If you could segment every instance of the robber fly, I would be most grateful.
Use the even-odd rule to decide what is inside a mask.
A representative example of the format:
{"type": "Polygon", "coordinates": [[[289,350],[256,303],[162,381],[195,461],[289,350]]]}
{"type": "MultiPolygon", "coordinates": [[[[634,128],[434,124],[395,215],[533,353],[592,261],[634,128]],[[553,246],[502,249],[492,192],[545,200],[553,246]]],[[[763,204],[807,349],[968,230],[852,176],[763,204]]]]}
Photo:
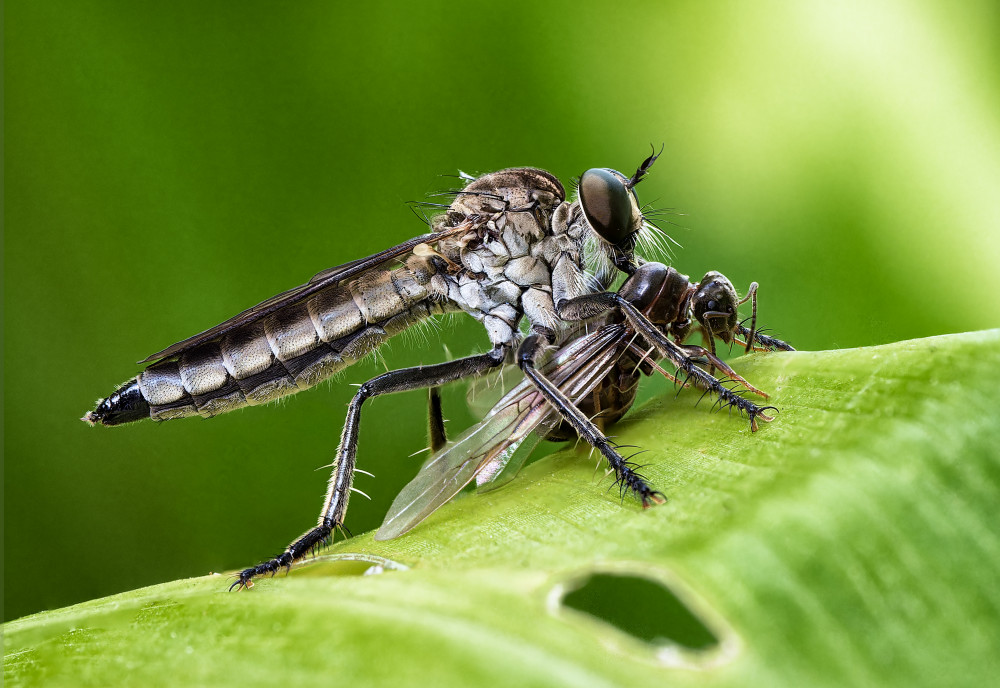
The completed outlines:
{"type": "MultiPolygon", "coordinates": [[[[688,382],[718,396],[717,403],[732,407],[749,416],[752,431],[757,429],[757,420],[773,420],[766,412],[774,407],[757,407],[711,374],[715,368],[736,385],[767,399],[767,395],[751,385],[715,355],[715,339],[757,350],[795,350],[784,342],[756,331],[756,282],[740,300],[730,281],[717,271],[708,272],[699,283],[660,263],[648,262],[639,267],[623,284],[614,298],[615,306],[596,322],[587,323],[593,331],[576,333],[535,374],[545,376],[563,398],[562,403],[580,413],[575,421],[556,411],[560,399],[526,378],[495,405],[482,421],[436,452],[395,500],[375,538],[382,541],[406,533],[475,479],[479,487],[494,487],[514,477],[536,442],[525,442],[530,436],[564,442],[578,434],[598,449],[611,443],[596,424],[606,427],[620,419],[635,402],[640,372],[647,375],[657,371],[683,386],[688,382]],[[750,299],[753,303],[750,329],[737,320],[737,307],[750,299]],[[683,344],[696,327],[708,348],[683,344]],[[667,372],[655,362],[662,357],[669,360],[677,375],[667,372]],[[649,343],[650,349],[640,346],[639,339],[649,343]]],[[[663,495],[651,488],[630,460],[615,468],[617,481],[623,491],[632,491],[646,507],[664,501],[663,495]]],[[[432,404],[432,437],[444,433],[433,426],[441,421],[432,404]]]]}
{"type": "Polygon", "coordinates": [[[515,360],[536,384],[551,386],[545,379],[530,377],[537,357],[576,321],[590,317],[603,306],[587,299],[604,294],[617,269],[629,275],[637,267],[633,249],[650,228],[634,190],[658,157],[650,154],[631,177],[607,168],[589,169],[581,176],[576,200],[568,201],[562,184],[552,174],[536,168],[511,168],[469,180],[441,215],[430,222],[432,231],[375,254],[318,273],[308,283],[275,296],[206,331],[171,346],[140,361],[148,367],[97,404],[83,419],[92,425],[117,425],[147,418],[164,420],[197,415],[208,417],[249,405],[259,405],[313,386],[372,352],[390,337],[433,315],[464,311],[483,323],[493,348],[486,353],[438,364],[387,372],[361,385],[351,402],[318,524],[290,544],[280,555],[241,572],[236,586],[246,587],[255,576],[283,568],[331,538],[335,529],[342,528],[355,469],[361,409],[367,399],[383,394],[430,387],[485,373],[515,360]],[[528,336],[521,340],[519,325],[526,319],[528,336]]]}

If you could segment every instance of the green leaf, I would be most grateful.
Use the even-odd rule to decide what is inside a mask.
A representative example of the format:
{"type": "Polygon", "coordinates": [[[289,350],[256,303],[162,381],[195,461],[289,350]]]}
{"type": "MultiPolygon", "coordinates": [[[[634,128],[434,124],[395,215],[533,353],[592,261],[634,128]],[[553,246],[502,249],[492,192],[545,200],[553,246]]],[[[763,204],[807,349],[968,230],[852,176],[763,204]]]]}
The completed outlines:
{"type": "MultiPolygon", "coordinates": [[[[671,501],[645,512],[629,498],[622,503],[584,449],[563,451],[534,463],[502,490],[459,497],[402,539],[376,543],[369,534],[338,543],[323,556],[241,593],[227,593],[230,577],[216,575],[159,585],[20,619],[4,626],[7,685],[511,685],[987,685],[1000,673],[1000,531],[995,524],[1000,495],[1000,330],[851,350],[750,356],[736,361],[737,371],[771,394],[780,416],[753,434],[744,420],[712,412],[690,391],[657,399],[617,426],[618,441],[645,447],[646,475],[671,501]],[[380,575],[359,575],[381,561],[380,575]]],[[[126,550],[108,566],[128,566],[126,550]]]]}

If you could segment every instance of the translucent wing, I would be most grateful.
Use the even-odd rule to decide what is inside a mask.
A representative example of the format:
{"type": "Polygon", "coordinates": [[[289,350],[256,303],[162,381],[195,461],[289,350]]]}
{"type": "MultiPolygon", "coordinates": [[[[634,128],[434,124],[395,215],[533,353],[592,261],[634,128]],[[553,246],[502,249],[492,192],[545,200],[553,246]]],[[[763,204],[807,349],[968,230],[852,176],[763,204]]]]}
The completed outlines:
{"type": "MultiPolygon", "coordinates": [[[[523,441],[543,423],[558,421],[558,415],[528,380],[523,380],[489,412],[482,422],[472,427],[429,459],[414,479],[404,487],[391,506],[385,520],[375,536],[375,540],[388,540],[407,532],[449,500],[474,478],[483,473],[482,483],[494,478],[513,460],[523,463],[529,451],[519,451],[523,441]]],[[[612,368],[627,344],[626,325],[612,324],[574,340],[560,349],[542,371],[574,404],[591,392],[612,368]]]]}
{"type": "Polygon", "coordinates": [[[466,395],[466,403],[469,409],[475,417],[484,418],[510,390],[514,389],[523,379],[523,375],[515,363],[504,366],[497,375],[484,375],[473,378],[468,384],[466,395]]]}
{"type": "Polygon", "coordinates": [[[422,243],[433,243],[451,235],[467,231],[469,227],[463,224],[443,232],[421,235],[393,247],[372,255],[321,271],[311,278],[307,283],[276,295],[205,331],[177,343],[142,360],[138,364],[146,364],[174,356],[200,345],[218,338],[236,328],[258,320],[288,305],[297,303],[322,290],[356,277],[363,272],[381,266],[388,261],[406,254],[422,243]]]}

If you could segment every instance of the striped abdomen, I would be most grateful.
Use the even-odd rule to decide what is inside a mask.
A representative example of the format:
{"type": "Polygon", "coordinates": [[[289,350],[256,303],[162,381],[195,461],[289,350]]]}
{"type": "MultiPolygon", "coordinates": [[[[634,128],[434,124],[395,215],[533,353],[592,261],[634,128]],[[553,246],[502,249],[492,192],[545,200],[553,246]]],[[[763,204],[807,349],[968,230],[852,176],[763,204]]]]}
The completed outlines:
{"type": "Polygon", "coordinates": [[[262,404],[316,385],[370,353],[387,339],[432,314],[444,311],[445,305],[430,296],[433,270],[415,255],[400,269],[369,272],[350,282],[330,288],[255,321],[239,327],[212,341],[195,347],[175,357],[155,363],[99,404],[84,420],[112,426],[149,417],[159,421],[194,415],[209,417],[244,406],[262,404]]]}

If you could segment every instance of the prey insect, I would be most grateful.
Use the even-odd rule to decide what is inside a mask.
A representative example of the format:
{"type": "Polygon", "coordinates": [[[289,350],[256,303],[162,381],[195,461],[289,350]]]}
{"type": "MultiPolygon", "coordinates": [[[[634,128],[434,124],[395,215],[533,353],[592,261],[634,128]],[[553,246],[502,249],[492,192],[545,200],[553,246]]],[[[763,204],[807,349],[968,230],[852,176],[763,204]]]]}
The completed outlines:
{"type": "MultiPolygon", "coordinates": [[[[698,284],[662,263],[643,263],[614,294],[589,300],[608,306],[605,312],[589,324],[593,331],[575,333],[543,366],[526,370],[526,378],[494,406],[485,419],[436,452],[396,498],[375,538],[381,540],[394,538],[413,528],[475,479],[480,488],[512,479],[534,446],[529,436],[561,441],[578,435],[606,456],[623,494],[630,491],[647,507],[666,499],[651,487],[632,461],[622,457],[601,429],[619,420],[635,402],[640,373],[648,375],[658,371],[681,385],[693,385],[717,397],[717,404],[734,408],[749,418],[752,430],[757,430],[757,420],[771,421],[770,406],[759,407],[741,394],[746,391],[768,398],[717,357],[714,346],[715,339],[760,350],[794,350],[784,342],[756,332],[756,282],[741,301],[729,280],[718,272],[708,272],[698,284]],[[737,307],[752,300],[751,328],[737,321],[737,307]],[[683,344],[696,328],[709,348],[683,344]],[[655,362],[665,358],[676,373],[668,373],[655,362]],[[538,376],[549,380],[551,387],[537,384],[538,376]],[[710,374],[716,368],[724,377],[723,381],[710,374]],[[563,407],[576,412],[566,415],[563,407]]],[[[444,436],[438,407],[431,404],[431,436],[444,436]]]]}
{"type": "MultiPolygon", "coordinates": [[[[576,200],[568,201],[562,184],[552,174],[536,168],[511,168],[469,180],[441,215],[430,222],[432,231],[375,254],[318,273],[308,283],[275,296],[206,331],[175,344],[140,361],[148,367],[97,404],[83,419],[93,425],[117,425],[148,418],[160,421],[196,415],[208,417],[250,405],[259,405],[313,386],[376,350],[386,339],[435,314],[464,311],[483,323],[492,346],[488,352],[443,363],[387,372],[361,385],[350,404],[319,521],[278,555],[241,572],[235,587],[248,587],[255,576],[276,572],[329,540],[343,526],[355,470],[363,402],[378,395],[432,387],[489,372],[517,359],[524,369],[542,350],[544,342],[555,341],[582,316],[580,299],[605,292],[617,270],[630,274],[636,269],[635,247],[650,228],[634,191],[657,157],[650,155],[630,177],[608,168],[589,169],[581,176],[576,200]],[[529,335],[521,342],[519,326],[526,319],[529,335]]],[[[552,386],[540,378],[535,384],[552,386]]]]}

